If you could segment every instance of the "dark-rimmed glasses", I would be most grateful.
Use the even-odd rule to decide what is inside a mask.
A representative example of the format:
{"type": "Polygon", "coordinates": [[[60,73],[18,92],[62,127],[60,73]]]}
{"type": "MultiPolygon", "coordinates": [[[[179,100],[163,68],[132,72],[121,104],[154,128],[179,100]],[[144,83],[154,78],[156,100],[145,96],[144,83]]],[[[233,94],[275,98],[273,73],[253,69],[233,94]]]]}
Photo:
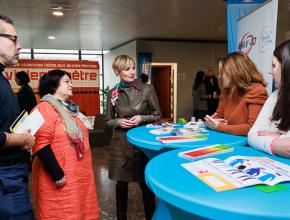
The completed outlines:
{"type": "Polygon", "coordinates": [[[13,35],[0,33],[0,37],[4,37],[8,39],[9,39],[14,42],[15,46],[19,41],[18,36],[17,35],[13,35]]]}

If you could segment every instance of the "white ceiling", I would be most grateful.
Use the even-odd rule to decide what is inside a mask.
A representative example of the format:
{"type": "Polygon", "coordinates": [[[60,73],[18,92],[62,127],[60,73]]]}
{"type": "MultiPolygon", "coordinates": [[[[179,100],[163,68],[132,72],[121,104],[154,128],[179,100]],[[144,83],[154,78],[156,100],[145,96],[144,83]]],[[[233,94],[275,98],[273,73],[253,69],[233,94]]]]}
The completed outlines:
{"type": "MultiPolygon", "coordinates": [[[[123,44],[138,39],[156,39],[179,40],[226,41],[226,2],[222,0],[0,0],[0,13],[10,16],[14,21],[23,48],[64,49],[81,49],[110,50],[123,44]],[[51,13],[50,7],[60,5],[71,8],[64,11],[64,17],[54,17],[51,13]],[[56,40],[50,40],[46,37],[50,35],[56,35],[56,40]]],[[[282,3],[282,8],[288,8],[289,0],[279,0],[279,4],[282,3]]]]}

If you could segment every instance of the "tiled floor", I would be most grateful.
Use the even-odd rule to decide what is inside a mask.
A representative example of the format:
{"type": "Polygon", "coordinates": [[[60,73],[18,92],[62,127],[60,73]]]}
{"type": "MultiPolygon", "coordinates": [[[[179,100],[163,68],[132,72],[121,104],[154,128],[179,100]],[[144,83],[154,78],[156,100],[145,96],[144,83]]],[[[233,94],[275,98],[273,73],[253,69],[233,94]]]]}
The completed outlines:
{"type": "MultiPolygon", "coordinates": [[[[93,165],[97,189],[99,204],[101,211],[101,220],[109,220],[116,219],[115,204],[115,181],[108,179],[108,147],[100,147],[92,149],[93,157],[93,165]]],[[[128,220],[140,220],[144,219],[144,215],[142,199],[142,195],[138,184],[134,183],[130,183],[129,188],[128,214],[128,220]]]]}
{"type": "MultiPolygon", "coordinates": [[[[95,177],[95,181],[97,189],[99,204],[101,215],[100,220],[116,220],[115,201],[115,181],[108,179],[108,147],[100,147],[92,149],[93,159],[93,166],[95,177]]],[[[134,183],[130,183],[129,188],[128,214],[128,220],[144,220],[144,215],[142,199],[142,195],[138,184],[134,183]]]]}

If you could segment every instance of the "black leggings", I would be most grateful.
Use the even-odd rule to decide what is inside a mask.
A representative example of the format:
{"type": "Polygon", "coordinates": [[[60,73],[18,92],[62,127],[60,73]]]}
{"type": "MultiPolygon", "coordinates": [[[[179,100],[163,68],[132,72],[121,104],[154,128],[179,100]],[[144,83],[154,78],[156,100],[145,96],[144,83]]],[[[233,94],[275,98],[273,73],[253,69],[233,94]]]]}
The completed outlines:
{"type": "MultiPolygon", "coordinates": [[[[120,220],[125,220],[127,219],[127,215],[128,195],[128,186],[129,182],[121,181],[117,181],[116,186],[116,199],[117,215],[117,219],[120,220]]],[[[139,185],[142,192],[144,209],[145,213],[145,219],[147,220],[151,220],[153,216],[155,208],[155,196],[150,190],[144,182],[139,182],[139,185]]]]}

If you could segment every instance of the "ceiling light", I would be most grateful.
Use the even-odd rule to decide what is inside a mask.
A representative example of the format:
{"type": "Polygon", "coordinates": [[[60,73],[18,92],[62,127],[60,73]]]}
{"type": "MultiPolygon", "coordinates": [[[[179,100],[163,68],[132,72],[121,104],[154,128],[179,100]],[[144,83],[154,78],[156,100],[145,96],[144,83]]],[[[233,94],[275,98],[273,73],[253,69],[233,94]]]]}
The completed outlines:
{"type": "Polygon", "coordinates": [[[68,5],[51,5],[50,8],[52,10],[71,10],[71,7],[68,5]]]}
{"type": "Polygon", "coordinates": [[[103,50],[103,54],[107,54],[111,52],[110,50],[103,50]]]}
{"type": "Polygon", "coordinates": [[[57,10],[59,11],[54,11],[51,13],[55,16],[63,16],[64,15],[63,11],[57,10]]]}
{"type": "Polygon", "coordinates": [[[53,40],[57,38],[54,36],[48,36],[48,39],[53,40]]]}

